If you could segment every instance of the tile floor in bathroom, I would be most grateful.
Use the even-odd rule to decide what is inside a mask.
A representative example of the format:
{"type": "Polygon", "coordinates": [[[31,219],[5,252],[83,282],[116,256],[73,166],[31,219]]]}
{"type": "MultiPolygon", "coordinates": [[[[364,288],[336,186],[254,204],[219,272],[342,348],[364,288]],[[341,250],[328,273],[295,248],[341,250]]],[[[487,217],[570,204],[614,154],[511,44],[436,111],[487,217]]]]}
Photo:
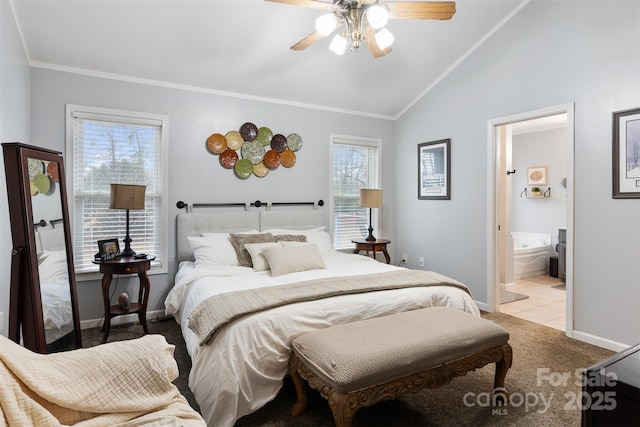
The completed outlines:
{"type": "Polygon", "coordinates": [[[563,283],[561,279],[545,275],[534,277],[518,280],[512,285],[507,286],[507,290],[513,292],[529,296],[529,298],[503,304],[500,305],[500,312],[560,330],[564,331],[566,326],[566,294],[565,290],[552,288],[563,283]]]}

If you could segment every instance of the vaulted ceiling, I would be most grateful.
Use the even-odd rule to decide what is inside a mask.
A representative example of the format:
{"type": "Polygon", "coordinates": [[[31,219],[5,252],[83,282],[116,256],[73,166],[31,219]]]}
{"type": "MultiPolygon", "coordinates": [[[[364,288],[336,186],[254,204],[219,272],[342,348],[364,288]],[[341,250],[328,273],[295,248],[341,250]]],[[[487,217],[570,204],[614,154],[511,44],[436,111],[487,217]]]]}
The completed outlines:
{"type": "Polygon", "coordinates": [[[387,27],[395,36],[392,53],[374,60],[366,47],[339,57],[328,50],[330,36],[301,51],[291,51],[289,47],[313,31],[316,18],[323,14],[322,10],[256,0],[82,0],[11,0],[30,63],[35,66],[145,81],[244,97],[310,106],[386,118],[395,118],[408,108],[528,0],[464,0],[456,2],[457,13],[448,21],[422,20],[390,20],[387,27]]]}

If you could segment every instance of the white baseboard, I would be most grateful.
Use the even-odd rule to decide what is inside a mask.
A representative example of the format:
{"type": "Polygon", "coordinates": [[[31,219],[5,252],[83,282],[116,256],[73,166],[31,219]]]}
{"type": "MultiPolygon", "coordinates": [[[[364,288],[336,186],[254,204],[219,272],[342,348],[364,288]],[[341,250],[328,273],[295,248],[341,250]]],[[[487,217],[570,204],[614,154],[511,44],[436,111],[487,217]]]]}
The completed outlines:
{"type": "MultiPolygon", "coordinates": [[[[132,314],[122,315],[111,319],[110,326],[116,326],[138,322],[138,315],[135,313],[132,314]]],[[[104,323],[104,317],[97,319],[90,319],[81,321],[80,324],[81,329],[89,329],[98,327],[104,323]]],[[[146,313],[146,317],[148,321],[153,320],[160,319],[164,317],[164,310],[156,310],[154,311],[150,311],[146,313]]]]}
{"type": "Polygon", "coordinates": [[[486,303],[475,300],[475,302],[479,309],[483,311],[490,312],[489,308],[488,310],[488,306],[486,303]]]}
{"type": "Polygon", "coordinates": [[[631,345],[624,344],[596,336],[586,333],[574,330],[573,333],[573,338],[577,340],[604,348],[614,351],[619,352],[631,347],[631,345]]]}

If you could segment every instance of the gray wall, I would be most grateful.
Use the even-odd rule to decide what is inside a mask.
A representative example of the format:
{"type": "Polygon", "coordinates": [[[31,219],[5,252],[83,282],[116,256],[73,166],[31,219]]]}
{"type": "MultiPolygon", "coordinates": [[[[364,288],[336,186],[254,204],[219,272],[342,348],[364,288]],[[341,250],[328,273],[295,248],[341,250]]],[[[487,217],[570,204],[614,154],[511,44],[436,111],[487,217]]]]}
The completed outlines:
{"type": "Polygon", "coordinates": [[[532,132],[513,136],[512,165],[517,172],[512,177],[511,214],[511,231],[550,234],[552,238],[552,247],[558,242],[558,227],[566,227],[567,207],[565,199],[566,191],[560,186],[560,180],[567,175],[566,130],[563,128],[538,132],[532,132]],[[527,167],[547,166],[547,185],[540,186],[543,191],[551,187],[550,197],[540,198],[529,198],[519,197],[525,186],[530,192],[531,188],[527,183],[527,167]]]}
{"type": "MultiPolygon", "coordinates": [[[[0,142],[28,142],[30,138],[29,130],[30,90],[30,70],[9,2],[0,0],[0,142]]],[[[4,170],[4,162],[2,161],[2,171],[0,175],[0,311],[4,312],[3,319],[4,326],[0,330],[0,334],[7,336],[8,324],[11,249],[12,249],[10,224],[8,211],[6,185],[4,170]]]]}
{"type": "MultiPolygon", "coordinates": [[[[162,114],[169,116],[169,133],[168,200],[169,274],[152,275],[149,310],[164,310],[164,297],[172,285],[177,266],[175,260],[175,215],[179,212],[175,205],[178,200],[189,202],[314,201],[321,199],[329,203],[329,135],[333,133],[382,139],[382,157],[392,158],[393,121],[267,103],[88,76],[39,68],[33,68],[32,73],[32,91],[31,140],[33,144],[53,148],[65,152],[65,104],[76,104],[162,114]],[[237,179],[233,172],[220,166],[217,157],[206,151],[206,140],[209,135],[238,129],[246,121],[286,134],[293,132],[300,134],[304,141],[293,169],[279,168],[263,178],[253,176],[246,180],[237,179]]],[[[99,281],[78,281],[79,304],[82,320],[100,318],[103,312],[99,281]]],[[[393,206],[385,201],[382,233],[393,241],[393,206]]],[[[392,168],[383,168],[382,186],[393,187],[392,168]]],[[[137,290],[137,279],[121,281],[119,292],[137,290]]]]}
{"type": "Polygon", "coordinates": [[[417,266],[417,256],[425,256],[427,267],[454,277],[468,284],[477,300],[487,302],[487,255],[488,164],[487,122],[492,119],[575,101],[575,194],[574,325],[578,335],[626,345],[640,342],[640,200],[613,200],[611,196],[611,112],[640,106],[640,3],[636,1],[532,1],[527,5],[396,122],[395,140],[397,147],[394,169],[397,173],[395,193],[396,239],[403,244],[393,247],[396,255],[408,252],[411,266],[417,266]],[[419,142],[452,138],[452,201],[419,201],[414,191],[407,191],[406,183],[417,182],[416,146],[419,142]]]}

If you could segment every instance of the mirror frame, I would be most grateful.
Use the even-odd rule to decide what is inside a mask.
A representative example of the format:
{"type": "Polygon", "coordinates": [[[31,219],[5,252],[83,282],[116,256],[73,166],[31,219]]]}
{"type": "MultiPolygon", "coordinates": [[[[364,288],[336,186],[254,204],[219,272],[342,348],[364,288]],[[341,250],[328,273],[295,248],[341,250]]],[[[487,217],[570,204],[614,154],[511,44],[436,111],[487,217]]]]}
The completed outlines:
{"type": "Polygon", "coordinates": [[[42,304],[34,221],[28,169],[28,159],[33,158],[57,163],[59,175],[58,185],[60,193],[67,265],[73,322],[73,330],[68,334],[74,334],[74,345],[61,350],[82,348],[82,342],[77,297],[77,291],[74,267],[64,164],[61,152],[48,149],[16,142],[3,144],[6,180],[13,245],[11,267],[10,309],[9,318],[9,338],[18,343],[22,342],[25,347],[40,353],[50,352],[46,342],[42,304]]]}

